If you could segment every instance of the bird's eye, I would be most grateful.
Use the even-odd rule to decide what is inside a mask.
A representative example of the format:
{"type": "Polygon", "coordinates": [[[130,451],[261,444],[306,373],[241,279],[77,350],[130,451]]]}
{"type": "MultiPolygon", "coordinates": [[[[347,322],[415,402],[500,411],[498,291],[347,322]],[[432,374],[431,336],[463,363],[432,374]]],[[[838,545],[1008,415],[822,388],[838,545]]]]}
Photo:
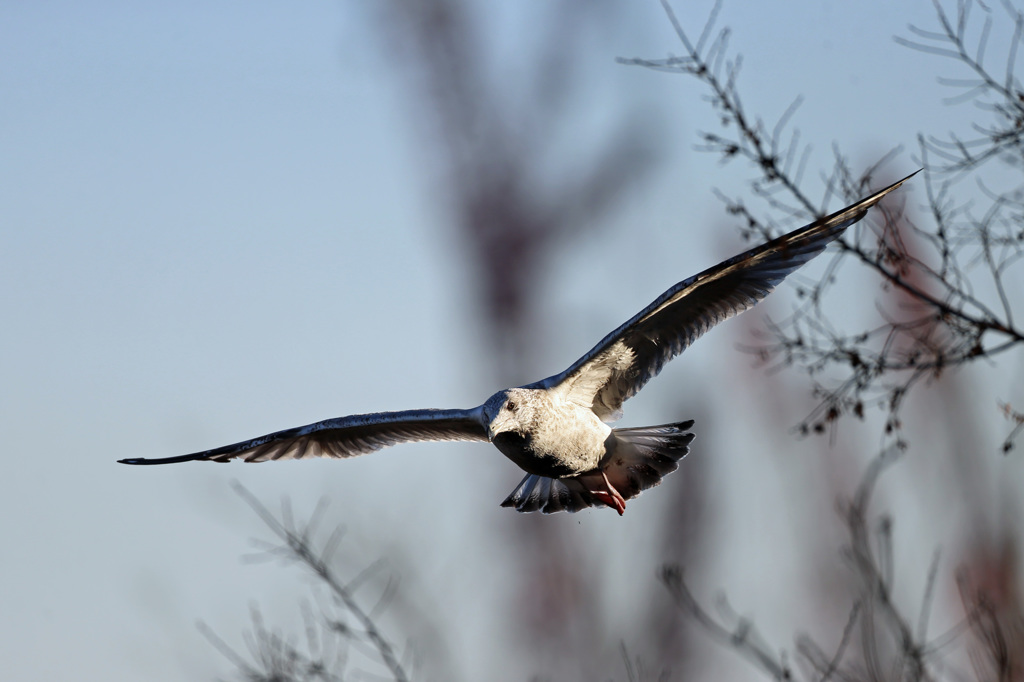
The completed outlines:
{"type": "Polygon", "coordinates": [[[516,409],[516,405],[514,401],[510,400],[506,403],[506,405],[508,410],[511,411],[515,411],[516,409]]]}

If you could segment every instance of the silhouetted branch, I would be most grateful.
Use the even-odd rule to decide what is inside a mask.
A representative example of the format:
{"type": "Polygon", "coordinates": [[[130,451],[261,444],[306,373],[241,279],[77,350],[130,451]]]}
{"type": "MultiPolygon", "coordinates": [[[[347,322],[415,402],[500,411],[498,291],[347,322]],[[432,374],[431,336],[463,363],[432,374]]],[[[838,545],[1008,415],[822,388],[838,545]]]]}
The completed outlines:
{"type": "Polygon", "coordinates": [[[682,613],[693,620],[714,639],[731,648],[775,680],[805,679],[818,681],[875,679],[918,681],[967,679],[949,659],[954,655],[950,648],[971,634],[982,646],[970,656],[980,679],[1008,679],[1014,664],[1006,630],[986,594],[970,588],[965,578],[960,579],[965,618],[951,630],[929,641],[926,637],[938,564],[937,554],[930,567],[916,629],[910,626],[914,619],[900,609],[894,600],[892,520],[884,514],[873,521],[867,511],[881,475],[899,456],[898,448],[890,448],[871,461],[852,499],[840,509],[850,542],[842,551],[857,579],[858,590],[834,653],[830,654],[810,634],[798,633],[795,638],[796,668],[789,666],[785,652],[775,652],[749,620],[733,616],[715,617],[700,605],[687,586],[680,566],[665,566],[660,577],[682,613]]]}
{"type": "Polygon", "coordinates": [[[792,678],[791,670],[777,653],[773,652],[750,620],[744,619],[736,619],[730,624],[722,623],[703,608],[690,591],[685,581],[683,569],[677,565],[666,565],[662,569],[659,577],[681,610],[690,616],[707,632],[722,644],[732,647],[743,656],[749,659],[775,679],[780,680],[788,680],[792,678]]]}
{"type": "Polygon", "coordinates": [[[257,607],[252,607],[251,617],[253,625],[252,629],[245,637],[252,663],[237,653],[204,623],[199,624],[200,631],[219,651],[235,665],[242,679],[252,682],[339,682],[345,678],[341,673],[346,669],[348,656],[346,639],[337,637],[323,620],[316,621],[307,604],[302,613],[306,622],[306,645],[302,650],[285,636],[266,628],[261,614],[257,607]]]}
{"type": "Polygon", "coordinates": [[[1006,417],[1016,425],[1014,427],[1004,441],[1002,447],[1003,452],[1006,453],[1013,449],[1015,438],[1020,435],[1024,428],[1024,412],[1015,411],[1008,403],[1000,403],[1000,407],[1006,417]]]}
{"type": "Polygon", "coordinates": [[[285,500],[279,517],[271,513],[253,494],[236,482],[233,488],[276,536],[281,543],[257,542],[262,551],[248,560],[277,559],[306,566],[334,599],[317,599],[322,611],[317,617],[307,605],[303,610],[306,626],[306,648],[302,650],[285,637],[266,628],[259,610],[254,607],[252,612],[253,630],[247,637],[247,645],[253,662],[249,663],[204,625],[200,626],[206,636],[238,669],[243,679],[255,682],[301,682],[319,680],[342,680],[351,663],[351,652],[357,651],[370,658],[375,658],[388,670],[388,679],[405,682],[410,679],[394,647],[375,622],[379,611],[394,595],[395,585],[390,579],[376,605],[367,611],[354,596],[370,575],[379,571],[382,562],[375,562],[349,580],[343,580],[332,566],[344,531],[338,526],[318,548],[315,537],[326,508],[326,504],[320,503],[304,525],[293,520],[290,506],[285,500]],[[348,624],[348,616],[355,620],[355,627],[348,624]]]}
{"type": "MultiPolygon", "coordinates": [[[[936,378],[947,371],[1024,346],[1024,330],[1014,324],[1014,297],[1006,284],[1007,273],[1024,256],[1024,211],[1019,200],[1008,194],[990,194],[991,203],[981,217],[975,217],[966,205],[958,206],[952,198],[949,179],[936,186],[936,176],[951,169],[929,161],[939,153],[933,140],[920,137],[925,183],[935,228],[922,228],[887,201],[871,212],[862,224],[838,241],[839,251],[821,279],[798,290],[801,302],[789,318],[769,325],[770,335],[748,349],[769,363],[801,366],[811,375],[819,405],[797,427],[801,433],[825,432],[845,413],[861,418],[868,406],[887,411],[886,430],[893,433],[900,424],[899,410],[910,390],[924,379],[936,378]],[[885,299],[877,304],[882,323],[867,329],[844,331],[842,321],[824,301],[840,261],[851,256],[880,278],[885,299]],[[982,265],[992,287],[977,280],[982,265]],[[991,302],[976,292],[993,289],[991,302]]],[[[716,4],[698,42],[691,41],[666,0],[663,6],[686,54],[661,60],[632,59],[621,62],[694,76],[708,87],[712,107],[719,113],[725,133],[701,133],[701,150],[719,154],[723,161],[746,158],[759,173],[750,186],[771,212],[789,219],[807,220],[825,215],[824,202],[819,207],[800,186],[810,149],[801,145],[798,132],[786,132],[800,99],[786,110],[772,129],[746,112],[737,88],[741,59],[728,56],[728,29],[713,32],[720,4],[716,4]]],[[[1023,24],[1020,13],[1006,9],[1014,18],[1013,38],[1005,76],[1000,81],[986,72],[981,58],[993,22],[986,23],[977,56],[970,56],[963,43],[971,1],[962,1],[955,26],[937,3],[941,34],[912,29],[921,39],[945,41],[954,47],[937,52],[960,59],[974,70],[984,91],[1004,99],[992,109],[1011,131],[987,131],[992,156],[1011,150],[1024,158],[1024,97],[1012,73],[1023,24]]],[[[850,203],[878,186],[872,179],[898,150],[856,175],[837,149],[834,167],[827,176],[825,200],[833,193],[850,203]]],[[[742,199],[720,195],[728,213],[742,218],[744,235],[775,236],[774,223],[755,214],[742,199]]],[[[969,166],[963,156],[960,170],[969,166]]],[[[972,152],[971,165],[980,159],[972,152]]]]}
{"type": "Polygon", "coordinates": [[[621,651],[626,673],[626,678],[628,682],[667,682],[671,679],[670,671],[666,669],[660,670],[656,673],[648,668],[644,661],[637,657],[635,660],[631,659],[625,643],[621,644],[621,651]]]}
{"type": "Polygon", "coordinates": [[[1000,26],[1013,25],[1013,31],[1007,50],[1006,63],[1001,76],[994,75],[984,63],[994,21],[989,6],[969,0],[960,0],[957,4],[957,14],[955,22],[937,0],[933,0],[941,31],[929,31],[912,25],[908,27],[917,40],[900,37],[894,38],[899,44],[930,54],[952,59],[967,67],[973,77],[956,79],[939,78],[941,84],[964,89],[962,93],[946,100],[949,105],[972,101],[980,108],[994,115],[996,123],[988,125],[975,124],[974,129],[976,136],[965,140],[952,133],[947,141],[929,136],[924,145],[945,163],[933,169],[942,172],[969,171],[992,159],[1002,156],[1005,160],[1018,166],[1024,158],[1021,154],[1024,144],[1024,100],[1020,83],[1015,74],[1018,51],[1024,32],[1024,15],[1005,1],[1001,3],[1009,21],[1000,20],[1000,26]],[[973,7],[978,7],[986,16],[974,51],[968,45],[968,31],[973,7]]]}
{"type": "Polygon", "coordinates": [[[741,58],[729,59],[728,54],[729,29],[720,30],[714,40],[710,40],[722,0],[716,2],[700,38],[695,45],[691,42],[667,0],[660,0],[679,39],[687,53],[683,56],[656,60],[619,58],[620,63],[674,72],[686,73],[697,77],[709,87],[711,105],[720,116],[723,127],[736,129],[736,135],[728,137],[708,132],[700,133],[703,143],[699,150],[720,154],[725,162],[739,155],[756,164],[762,172],[764,179],[754,182],[754,191],[769,201],[774,208],[796,215],[802,212],[816,214],[816,208],[800,190],[799,184],[810,148],[800,145],[798,133],[786,138],[785,127],[802,101],[797,97],[775,125],[770,137],[763,121],[759,118],[751,119],[743,106],[736,84],[742,64],[741,58]],[[793,208],[776,201],[773,186],[779,184],[795,198],[800,207],[793,208]]]}

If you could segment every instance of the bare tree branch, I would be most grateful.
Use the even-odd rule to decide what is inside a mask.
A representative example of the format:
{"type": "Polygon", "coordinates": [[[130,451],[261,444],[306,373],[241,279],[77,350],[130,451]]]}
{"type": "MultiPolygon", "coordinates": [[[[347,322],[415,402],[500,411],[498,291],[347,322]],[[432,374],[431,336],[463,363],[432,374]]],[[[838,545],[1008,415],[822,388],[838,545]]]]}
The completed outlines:
{"type": "Polygon", "coordinates": [[[249,663],[203,623],[199,627],[212,644],[235,665],[242,678],[254,682],[307,682],[342,680],[353,663],[351,652],[358,651],[364,656],[378,661],[388,671],[388,678],[398,682],[407,682],[410,678],[394,646],[374,620],[394,595],[395,585],[390,578],[376,605],[367,611],[356,597],[356,592],[370,576],[381,571],[381,561],[375,562],[346,581],[339,576],[333,565],[343,531],[336,527],[318,549],[315,537],[326,510],[325,502],[320,502],[306,523],[296,523],[287,500],[283,502],[280,516],[275,516],[247,489],[235,482],[233,488],[278,539],[279,543],[257,542],[262,552],[247,559],[276,559],[305,566],[334,599],[340,610],[330,610],[324,600],[317,600],[323,611],[316,617],[307,604],[303,609],[306,626],[306,647],[302,650],[285,637],[266,628],[259,610],[253,606],[252,615],[253,629],[246,639],[253,662],[249,663]],[[348,616],[355,620],[355,628],[347,623],[348,616]]]}
{"type": "MultiPolygon", "coordinates": [[[[1011,195],[996,195],[984,216],[975,219],[965,207],[953,204],[948,180],[936,187],[934,178],[953,169],[929,162],[932,156],[946,153],[929,138],[921,137],[921,154],[926,166],[925,182],[935,229],[924,229],[888,202],[863,222],[869,228],[857,230],[839,240],[839,253],[823,278],[799,290],[802,302],[788,319],[770,324],[771,339],[747,348],[766,362],[803,367],[812,377],[819,406],[798,425],[799,433],[826,432],[846,413],[862,419],[866,407],[873,406],[888,412],[887,429],[896,430],[905,396],[924,379],[936,378],[947,371],[1024,346],[1024,330],[1014,324],[1013,299],[1004,283],[1008,272],[1024,255],[1024,211],[1011,195]],[[879,277],[885,294],[898,306],[878,304],[884,323],[872,328],[846,332],[833,321],[831,309],[823,305],[840,260],[852,257],[879,277]],[[991,302],[975,293],[980,286],[970,269],[984,264],[996,294],[991,302]]],[[[784,112],[770,132],[762,120],[748,116],[737,89],[741,58],[728,56],[728,28],[709,40],[720,5],[716,4],[698,42],[691,42],[667,0],[662,4],[686,54],[659,60],[632,59],[621,62],[693,76],[707,86],[712,107],[719,113],[725,134],[705,132],[697,149],[719,154],[724,162],[740,157],[750,162],[759,174],[751,183],[753,194],[784,219],[821,217],[825,212],[800,186],[810,147],[801,147],[799,134],[786,132],[800,99],[784,112]]],[[[978,75],[984,94],[1002,97],[1001,105],[989,109],[1014,132],[988,132],[991,158],[1011,150],[1024,158],[1024,141],[1017,129],[1024,127],[1024,96],[1011,73],[1017,44],[1021,39],[1021,16],[1007,8],[1014,18],[1013,50],[1003,80],[986,73],[982,59],[992,22],[985,24],[978,55],[971,58],[964,45],[971,0],[962,1],[955,26],[937,3],[941,33],[912,30],[920,39],[945,41],[955,48],[941,53],[963,61],[978,75]]],[[[895,151],[856,175],[837,149],[835,165],[827,178],[825,199],[835,192],[850,202],[866,193],[895,151]]],[[[773,222],[757,216],[742,199],[722,197],[730,214],[741,217],[746,235],[774,236],[773,222]]],[[[957,170],[977,167],[976,155],[961,158],[957,170]]]]}

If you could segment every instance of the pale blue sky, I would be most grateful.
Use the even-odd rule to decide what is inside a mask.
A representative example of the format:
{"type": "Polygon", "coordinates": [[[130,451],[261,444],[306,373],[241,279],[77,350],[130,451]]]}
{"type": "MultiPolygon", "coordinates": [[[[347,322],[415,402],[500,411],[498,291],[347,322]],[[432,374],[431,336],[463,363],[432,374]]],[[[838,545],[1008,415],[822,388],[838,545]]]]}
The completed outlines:
{"type": "MultiPolygon", "coordinates": [[[[266,534],[227,486],[236,478],[269,503],[288,495],[306,512],[326,494],[357,555],[395,557],[408,595],[432,595],[436,603],[416,605],[450,626],[452,672],[476,680],[503,656],[489,586],[513,566],[499,541],[517,517],[497,506],[520,476],[494,449],[472,444],[411,446],[352,461],[252,466],[123,467],[115,459],[193,451],[352,411],[476,405],[494,390],[463,258],[425,161],[430,152],[411,123],[406,86],[371,36],[365,7],[348,2],[80,3],[53,1],[0,4],[0,422],[5,476],[0,477],[0,657],[6,680],[209,680],[231,669],[194,628],[200,618],[233,643],[248,622],[248,600],[257,598],[274,620],[295,623],[294,598],[307,590],[294,570],[240,564],[249,536],[266,534]]],[[[581,127],[601,118],[608,97],[639,98],[665,126],[665,162],[595,233],[600,239],[562,252],[540,312],[547,334],[535,366],[550,374],[561,369],[674,282],[734,252],[740,244],[710,190],[742,191],[746,170],[691,151],[698,131],[716,126],[697,83],[684,78],[615,64],[615,57],[660,57],[680,50],[658,5],[643,2],[619,31],[587,43],[585,87],[577,105],[581,127]],[[587,266],[612,252],[633,274],[620,283],[587,266]]],[[[747,106],[772,120],[799,94],[806,98],[795,122],[817,149],[811,169],[827,168],[833,141],[861,165],[897,145],[914,150],[916,132],[957,129],[972,111],[942,106],[935,58],[909,52],[891,40],[908,23],[933,26],[931,3],[841,2],[727,3],[720,22],[733,27],[733,47],[747,56],[741,84],[747,106]]],[[[679,394],[719,387],[720,368],[751,363],[735,349],[741,330],[726,326],[690,351],[627,408],[628,426],[674,420],[681,401],[753,417],[765,387],[697,398],[679,394]]],[[[750,443],[738,433],[715,438],[703,433],[696,454],[740,475],[718,477],[721,497],[734,501],[721,519],[747,519],[761,495],[785,497],[739,454],[750,443]]],[[[622,533],[647,550],[643,567],[615,563],[614,572],[651,576],[659,561],[648,523],[658,517],[656,491],[635,502],[622,520],[596,511],[552,519],[598,541],[602,533],[622,533]]],[[[516,49],[531,24],[532,3],[487,22],[505,69],[515,74],[516,49]]],[[[723,586],[765,618],[775,606],[734,568],[724,569],[706,589],[723,586]]],[[[769,531],[738,523],[729,566],[750,565],[751,538],[769,531]]],[[[689,5],[679,15],[696,35],[711,4],[689,5]]],[[[892,176],[917,168],[906,153],[892,164],[892,176]]],[[[541,671],[520,660],[510,680],[541,671]]],[[[628,593],[607,598],[629,615],[628,593]]]]}

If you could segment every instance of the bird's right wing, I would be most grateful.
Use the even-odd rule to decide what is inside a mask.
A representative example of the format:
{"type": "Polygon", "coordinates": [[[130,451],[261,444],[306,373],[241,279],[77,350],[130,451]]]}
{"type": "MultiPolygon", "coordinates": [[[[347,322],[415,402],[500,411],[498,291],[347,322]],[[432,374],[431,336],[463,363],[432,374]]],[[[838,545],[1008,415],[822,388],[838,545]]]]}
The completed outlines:
{"type": "Polygon", "coordinates": [[[326,420],[312,424],[276,432],[257,438],[193,454],[157,459],[136,458],[119,460],[120,463],[138,465],[165,464],[199,460],[223,462],[235,459],[251,462],[319,457],[346,458],[368,453],[402,442],[427,441],[488,441],[482,406],[467,410],[439,410],[429,409],[356,415],[326,420]]]}
{"type": "Polygon", "coordinates": [[[599,417],[607,421],[618,419],[623,402],[634,395],[672,359],[713,326],[750,308],[768,295],[785,277],[820,253],[849,226],[863,218],[869,208],[912,176],[908,176],[846,208],[727,260],[673,286],[646,308],[610,334],[564,372],[527,386],[531,388],[560,388],[575,402],[590,406],[599,417]]]}

